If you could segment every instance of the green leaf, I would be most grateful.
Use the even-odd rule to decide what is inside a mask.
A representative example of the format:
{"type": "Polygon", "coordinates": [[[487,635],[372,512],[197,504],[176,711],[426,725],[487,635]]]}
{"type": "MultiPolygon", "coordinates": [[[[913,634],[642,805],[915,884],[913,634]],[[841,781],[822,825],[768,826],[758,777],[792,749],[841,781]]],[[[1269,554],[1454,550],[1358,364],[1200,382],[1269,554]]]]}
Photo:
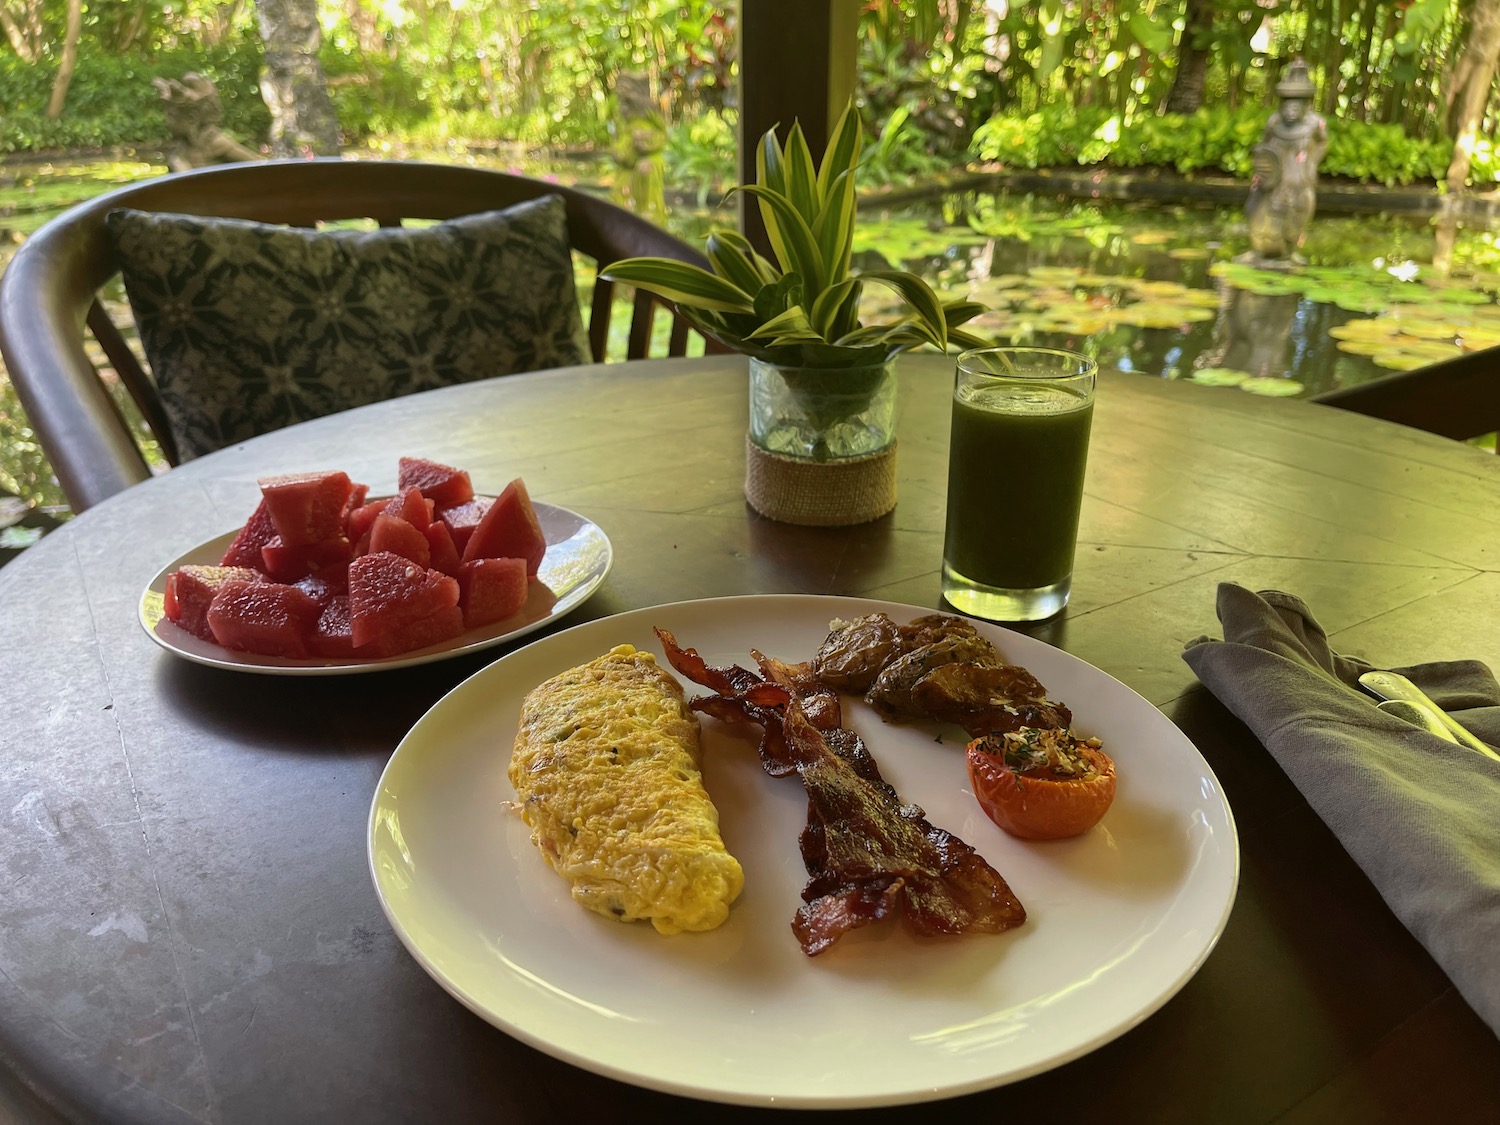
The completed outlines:
{"type": "Polygon", "coordinates": [[[860,275],[861,279],[878,281],[892,288],[910,305],[917,316],[932,331],[934,343],[940,348],[946,348],[946,319],[942,303],[928,284],[916,275],[900,271],[867,271],[860,275]]]}
{"type": "Polygon", "coordinates": [[[833,285],[819,293],[813,303],[810,314],[810,320],[814,329],[825,339],[830,337],[839,315],[849,296],[859,284],[856,279],[848,278],[833,285]]]}
{"type": "Polygon", "coordinates": [[[778,280],[783,272],[758,252],[746,238],[737,231],[724,229],[714,231],[714,236],[750,259],[765,283],[770,284],[778,280]]]}
{"type": "Polygon", "coordinates": [[[947,334],[949,346],[955,346],[961,350],[973,348],[988,348],[996,345],[996,339],[992,336],[983,336],[965,329],[955,328],[950,327],[947,334]]]}
{"type": "Polygon", "coordinates": [[[801,215],[810,226],[815,222],[819,214],[819,195],[817,181],[817,173],[808,144],[799,123],[793,121],[783,153],[786,182],[786,194],[801,215]]]}
{"type": "Polygon", "coordinates": [[[981,303],[965,299],[957,299],[943,302],[945,320],[950,336],[955,327],[989,311],[987,306],[981,303]]]}
{"type": "Polygon", "coordinates": [[[847,170],[835,177],[821,212],[812,228],[830,282],[842,279],[848,271],[851,258],[856,214],[855,178],[853,172],[847,170]]]}
{"type": "Polygon", "coordinates": [[[745,338],[750,339],[773,339],[784,334],[794,333],[813,333],[806,312],[799,304],[766,321],[757,329],[745,338]]]}
{"type": "Polygon", "coordinates": [[[859,328],[859,306],[863,288],[862,282],[855,278],[855,283],[835,317],[827,335],[829,339],[836,339],[859,328]]]}
{"type": "Polygon", "coordinates": [[[783,274],[774,284],[763,287],[756,297],[754,305],[754,315],[762,322],[768,321],[793,306],[800,304],[803,287],[801,276],[795,273],[783,274]]]}
{"type": "Polygon", "coordinates": [[[717,273],[753,297],[766,283],[751,259],[737,247],[723,237],[719,231],[709,235],[706,241],[706,253],[717,273]]]}
{"type": "Polygon", "coordinates": [[[829,197],[834,182],[841,173],[848,172],[852,175],[858,164],[863,145],[862,124],[852,99],[842,113],[832,133],[818,173],[817,185],[820,198],[826,202],[829,197]]]}
{"type": "Polygon", "coordinates": [[[740,312],[753,312],[754,302],[750,295],[730,282],[697,266],[662,258],[630,258],[614,263],[598,275],[607,280],[627,283],[654,293],[676,304],[740,312]]]}
{"type": "Polygon", "coordinates": [[[784,271],[801,273],[808,291],[817,292],[824,287],[826,274],[824,264],[811,229],[793,204],[784,194],[760,185],[745,185],[736,190],[752,194],[762,202],[762,213],[766,227],[784,271]]]}

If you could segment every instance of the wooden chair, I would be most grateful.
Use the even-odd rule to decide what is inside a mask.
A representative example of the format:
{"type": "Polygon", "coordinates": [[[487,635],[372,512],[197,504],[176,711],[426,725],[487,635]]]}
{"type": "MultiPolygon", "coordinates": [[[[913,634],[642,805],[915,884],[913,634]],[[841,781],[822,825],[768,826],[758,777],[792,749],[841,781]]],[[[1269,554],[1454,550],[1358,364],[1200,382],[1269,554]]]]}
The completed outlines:
{"type": "Polygon", "coordinates": [[[1414,370],[1311,396],[1312,401],[1396,422],[1453,439],[1466,440],[1500,430],[1500,348],[1489,348],[1414,370]]]}
{"type": "MultiPolygon", "coordinates": [[[[99,298],[100,290],[119,272],[104,215],[116,208],[230,217],[309,227],[325,222],[364,219],[389,227],[408,219],[441,220],[506,206],[549,193],[564,197],[572,247],[602,268],[624,257],[656,254],[706,266],[704,258],[686,243],[619,206],[569,187],[486,170],[412,162],[375,162],[329,159],[237,164],[168,175],[120,189],[74,207],[42,227],[20,248],[0,282],[0,350],[16,392],[74,510],[79,512],[152,475],[141,447],[86,351],[86,334],[93,337],[135,402],[170,465],[178,463],[177,450],[154,384],[99,298]]],[[[666,354],[685,355],[689,326],[672,309],[644,291],[635,291],[626,358],[646,357],[655,313],[660,306],[673,318],[666,354]]],[[[596,279],[587,327],[593,359],[604,361],[615,286],[596,279]]]]}

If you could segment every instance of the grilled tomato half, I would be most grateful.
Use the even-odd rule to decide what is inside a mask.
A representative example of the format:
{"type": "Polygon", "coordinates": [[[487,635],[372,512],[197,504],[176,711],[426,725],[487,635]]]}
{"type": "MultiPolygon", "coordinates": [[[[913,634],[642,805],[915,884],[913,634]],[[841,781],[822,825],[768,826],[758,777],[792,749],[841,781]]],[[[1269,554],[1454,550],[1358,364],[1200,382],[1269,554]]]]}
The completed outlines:
{"type": "Polygon", "coordinates": [[[1116,784],[1115,764],[1100,748],[1099,739],[1078,739],[1068,730],[1025,727],[1017,731],[989,733],[968,743],[966,751],[967,770],[976,798],[987,815],[1006,832],[1025,839],[1058,839],[1087,832],[1102,818],[1114,799],[1116,784]]]}

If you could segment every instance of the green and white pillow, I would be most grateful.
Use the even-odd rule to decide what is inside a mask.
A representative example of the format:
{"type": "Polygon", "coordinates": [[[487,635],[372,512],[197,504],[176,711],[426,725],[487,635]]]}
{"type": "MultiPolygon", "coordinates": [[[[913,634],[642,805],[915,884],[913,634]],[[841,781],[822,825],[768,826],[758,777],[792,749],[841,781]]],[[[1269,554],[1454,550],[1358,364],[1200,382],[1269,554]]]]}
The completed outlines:
{"type": "Polygon", "coordinates": [[[425,227],[311,230],[233,219],[116,209],[106,217],[143,347],[184,460],[296,422],[418,391],[498,375],[587,362],[590,355],[575,288],[563,199],[554,195],[425,227]]]}

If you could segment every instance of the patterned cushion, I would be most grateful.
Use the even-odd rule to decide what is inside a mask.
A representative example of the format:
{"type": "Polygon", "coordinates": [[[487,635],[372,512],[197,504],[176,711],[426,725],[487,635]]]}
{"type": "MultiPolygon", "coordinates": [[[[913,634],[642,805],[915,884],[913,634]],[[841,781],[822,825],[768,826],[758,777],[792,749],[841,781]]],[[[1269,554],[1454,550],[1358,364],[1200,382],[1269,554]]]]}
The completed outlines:
{"type": "Polygon", "coordinates": [[[563,201],[554,195],[421,228],[306,230],[232,219],[118,210],[107,215],[135,321],[183,460],[289,424],[408,393],[491,376],[585,362],[591,357],[575,290],[563,201]]]}

